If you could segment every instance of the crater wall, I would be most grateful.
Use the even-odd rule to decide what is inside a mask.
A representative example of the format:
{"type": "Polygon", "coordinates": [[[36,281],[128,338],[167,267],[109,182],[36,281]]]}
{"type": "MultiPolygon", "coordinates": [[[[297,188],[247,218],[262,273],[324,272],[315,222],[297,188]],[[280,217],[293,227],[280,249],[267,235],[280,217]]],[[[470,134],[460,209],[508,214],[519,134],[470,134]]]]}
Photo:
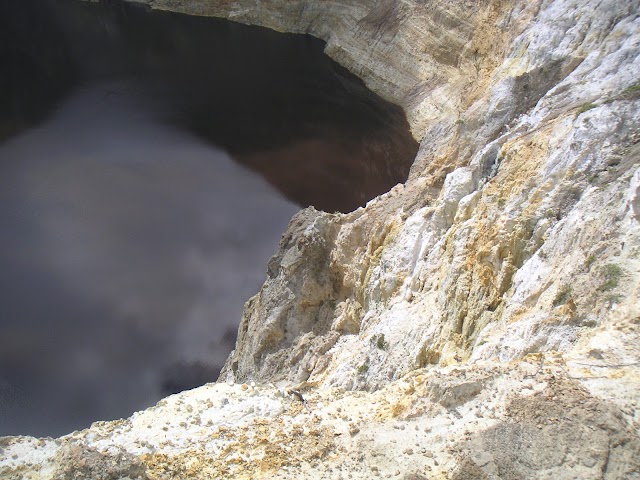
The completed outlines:
{"type": "MultiPolygon", "coordinates": [[[[640,395],[640,231],[638,198],[640,190],[640,83],[640,3],[636,1],[532,1],[247,2],[157,1],[152,7],[227,18],[281,30],[310,33],[326,40],[328,53],[384,97],[403,106],[420,146],[409,180],[348,215],[305,209],[293,218],[268,269],[269,277],[260,292],[246,303],[237,343],[218,384],[185,393],[122,423],[103,425],[65,438],[61,447],[45,442],[43,454],[51,468],[74,468],[69,456],[132,454],[130,465],[149,472],[168,471],[174,478],[187,478],[190,467],[242,478],[371,478],[379,475],[409,479],[605,478],[614,479],[640,478],[637,399],[640,395]],[[156,416],[166,418],[172,446],[145,432],[146,423],[156,416]],[[191,447],[178,433],[181,420],[190,434],[191,447]]],[[[34,451],[33,440],[12,440],[7,452],[34,451]]],[[[26,453],[4,469],[24,469],[26,453]]]]}

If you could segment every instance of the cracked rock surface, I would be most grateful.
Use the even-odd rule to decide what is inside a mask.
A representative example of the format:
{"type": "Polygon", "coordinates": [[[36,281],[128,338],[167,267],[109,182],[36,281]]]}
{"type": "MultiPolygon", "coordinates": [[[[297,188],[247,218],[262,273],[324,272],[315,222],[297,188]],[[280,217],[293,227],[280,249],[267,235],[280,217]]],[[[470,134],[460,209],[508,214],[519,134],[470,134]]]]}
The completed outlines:
{"type": "Polygon", "coordinates": [[[329,214],[309,208],[294,216],[268,269],[268,278],[260,292],[246,303],[235,351],[229,357],[219,383],[175,395],[126,420],[99,424],[59,439],[5,438],[0,443],[1,478],[326,478],[479,479],[640,479],[640,110],[640,1],[460,1],[253,1],[157,0],[151,6],[257,24],[283,31],[311,33],[327,41],[327,52],[380,94],[404,107],[420,148],[408,181],[350,214],[329,214]],[[303,395],[305,403],[286,393],[293,387],[303,395]]]}

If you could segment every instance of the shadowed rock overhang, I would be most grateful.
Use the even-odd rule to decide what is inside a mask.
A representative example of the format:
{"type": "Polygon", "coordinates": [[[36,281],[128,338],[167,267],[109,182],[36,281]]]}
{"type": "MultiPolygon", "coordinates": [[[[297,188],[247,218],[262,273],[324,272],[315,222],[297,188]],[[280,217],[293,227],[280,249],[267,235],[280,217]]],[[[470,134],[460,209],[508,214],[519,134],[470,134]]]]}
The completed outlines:
{"type": "Polygon", "coordinates": [[[175,123],[228,150],[238,162],[258,172],[290,199],[303,206],[311,205],[327,211],[351,211],[406,179],[418,148],[402,109],[373,94],[362,81],[323,53],[325,43],[309,35],[283,34],[266,28],[243,25],[220,19],[199,17],[152,10],[139,4],[117,1],[84,2],[75,0],[6,1],[1,8],[0,52],[8,74],[1,78],[0,139],[40,120],[70,88],[80,83],[116,77],[136,78],[160,103],[168,122],[175,123]]]}

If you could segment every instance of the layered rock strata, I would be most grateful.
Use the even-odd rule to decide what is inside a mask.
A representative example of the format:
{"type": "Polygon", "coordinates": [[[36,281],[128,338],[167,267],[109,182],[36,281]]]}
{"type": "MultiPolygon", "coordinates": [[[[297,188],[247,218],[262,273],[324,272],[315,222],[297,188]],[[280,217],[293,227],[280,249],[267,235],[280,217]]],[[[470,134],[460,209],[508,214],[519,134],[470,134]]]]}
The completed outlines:
{"type": "Polygon", "coordinates": [[[327,40],[327,52],[383,95],[403,106],[421,146],[408,181],[347,216],[306,209],[293,218],[268,269],[268,278],[261,291],[246,304],[237,343],[218,384],[169,398],[164,404],[119,423],[102,424],[57,440],[6,439],[2,474],[45,478],[57,471],[80,472],[94,458],[106,465],[118,458],[131,467],[120,475],[154,478],[189,478],[190,472],[206,471],[231,478],[368,478],[376,476],[407,478],[588,478],[639,479],[640,317],[640,26],[639,1],[327,2],[223,2],[158,0],[152,6],[226,18],[288,31],[311,33],[327,40]],[[277,397],[277,388],[296,389],[307,399],[306,406],[277,397]],[[161,418],[171,419],[162,434],[151,424],[161,418]],[[36,457],[45,462],[42,471],[28,466],[36,457]],[[190,402],[205,402],[206,406],[183,406],[190,402]]]}

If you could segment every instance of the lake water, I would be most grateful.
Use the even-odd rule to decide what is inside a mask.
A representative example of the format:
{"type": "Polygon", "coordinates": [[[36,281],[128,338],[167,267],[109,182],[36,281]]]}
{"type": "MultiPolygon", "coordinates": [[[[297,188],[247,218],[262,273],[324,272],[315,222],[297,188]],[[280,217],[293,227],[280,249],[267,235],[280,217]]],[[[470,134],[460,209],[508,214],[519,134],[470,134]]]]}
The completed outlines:
{"type": "Polygon", "coordinates": [[[0,144],[0,390],[0,434],[59,435],[88,425],[94,420],[118,418],[153,404],[166,394],[216,379],[217,373],[233,346],[244,301],[257,292],[264,279],[268,259],[275,251],[281,234],[298,207],[286,200],[262,179],[231,160],[226,153],[162,122],[163,112],[144,96],[144,88],[132,81],[113,81],[82,86],[63,101],[43,124],[0,144]]]}

